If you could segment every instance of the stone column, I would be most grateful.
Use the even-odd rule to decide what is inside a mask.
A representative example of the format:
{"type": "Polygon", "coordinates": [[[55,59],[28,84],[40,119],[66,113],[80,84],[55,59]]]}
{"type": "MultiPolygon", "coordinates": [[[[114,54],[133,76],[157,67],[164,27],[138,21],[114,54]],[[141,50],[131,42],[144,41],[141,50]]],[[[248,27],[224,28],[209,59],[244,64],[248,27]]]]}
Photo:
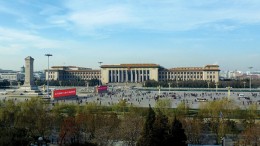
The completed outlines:
{"type": "Polygon", "coordinates": [[[142,69],[142,81],[140,82],[144,82],[144,69],[142,69]]]}
{"type": "Polygon", "coordinates": [[[124,70],[121,70],[121,74],[120,78],[121,78],[120,82],[124,82],[123,81],[124,70]]]}
{"type": "Polygon", "coordinates": [[[138,79],[137,74],[137,70],[135,68],[135,82],[138,82],[138,80],[137,77],[138,79]]]}
{"type": "Polygon", "coordinates": [[[31,56],[27,56],[29,57],[25,58],[25,65],[26,63],[25,72],[25,79],[24,86],[25,86],[29,87],[34,86],[33,73],[33,64],[34,60],[31,56]]]}
{"type": "Polygon", "coordinates": [[[126,71],[126,82],[128,82],[128,80],[129,74],[128,76],[129,71],[127,69],[126,71]]]}
{"type": "Polygon", "coordinates": [[[130,70],[131,74],[131,82],[133,82],[133,72],[134,71],[130,70]]]}
{"type": "Polygon", "coordinates": [[[120,82],[120,70],[118,68],[118,74],[117,75],[118,81],[116,82],[120,82]]]}
{"type": "Polygon", "coordinates": [[[117,82],[117,70],[114,70],[114,82],[117,82]]]}
{"type": "Polygon", "coordinates": [[[122,72],[121,77],[121,82],[125,82],[124,76],[125,74],[125,70],[121,70],[121,74],[122,72]]]}

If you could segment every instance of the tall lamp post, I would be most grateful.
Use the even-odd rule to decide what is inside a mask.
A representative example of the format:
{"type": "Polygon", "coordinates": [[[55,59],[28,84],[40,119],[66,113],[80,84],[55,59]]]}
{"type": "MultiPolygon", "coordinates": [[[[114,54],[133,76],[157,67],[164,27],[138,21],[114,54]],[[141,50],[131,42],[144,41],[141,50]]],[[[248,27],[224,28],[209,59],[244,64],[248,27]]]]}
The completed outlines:
{"type": "Polygon", "coordinates": [[[228,91],[228,100],[230,100],[230,90],[233,88],[229,86],[227,87],[226,87],[228,91]]]}
{"type": "Polygon", "coordinates": [[[208,90],[209,89],[211,81],[209,80],[207,82],[208,86],[208,90]]]}
{"type": "Polygon", "coordinates": [[[51,54],[46,54],[44,55],[48,57],[48,64],[47,77],[47,97],[49,97],[49,57],[53,55],[51,54]]]}
{"type": "Polygon", "coordinates": [[[245,89],[246,81],[245,83],[245,81],[243,82],[244,86],[244,91],[245,89]]]}
{"type": "Polygon", "coordinates": [[[216,87],[216,91],[217,93],[219,83],[217,82],[215,83],[216,87]]]}
{"type": "Polygon", "coordinates": [[[101,84],[101,64],[104,62],[97,62],[100,64],[99,68],[100,66],[100,70],[99,83],[99,87],[101,84]]]}
{"type": "Polygon", "coordinates": [[[171,83],[168,83],[169,87],[169,92],[170,90],[171,83]]]}
{"type": "Polygon", "coordinates": [[[249,71],[250,81],[250,86],[249,84],[250,88],[250,92],[251,90],[251,79],[252,81],[251,76],[251,69],[254,67],[249,67],[250,73],[249,71]]]}

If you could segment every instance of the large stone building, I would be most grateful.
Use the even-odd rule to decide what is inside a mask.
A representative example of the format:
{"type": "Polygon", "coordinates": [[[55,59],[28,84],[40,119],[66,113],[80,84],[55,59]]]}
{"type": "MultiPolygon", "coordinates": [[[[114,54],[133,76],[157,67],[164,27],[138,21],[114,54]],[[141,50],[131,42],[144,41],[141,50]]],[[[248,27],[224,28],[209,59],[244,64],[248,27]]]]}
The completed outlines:
{"type": "Polygon", "coordinates": [[[102,65],[101,68],[101,74],[102,80],[101,78],[102,83],[121,82],[143,82],[147,80],[158,80],[158,74],[160,69],[161,71],[162,67],[160,65],[154,64],[121,64],[119,65],[102,65]]]}
{"type": "Polygon", "coordinates": [[[180,81],[195,80],[207,80],[217,82],[219,81],[219,66],[217,65],[207,65],[203,67],[182,67],[167,69],[165,69],[159,72],[159,76],[158,80],[162,81],[167,80],[176,80],[180,81]]]}
{"type": "MultiPolygon", "coordinates": [[[[203,80],[217,82],[219,81],[219,65],[207,65],[203,67],[183,67],[173,68],[167,69],[157,64],[120,64],[118,65],[102,65],[100,70],[93,70],[89,68],[85,68],[73,66],[54,66],[50,69],[49,76],[49,80],[82,80],[101,79],[102,84],[111,83],[122,83],[126,82],[133,83],[138,83],[143,82],[147,80],[164,81],[171,80],[176,81],[199,80],[203,80]]],[[[46,79],[48,79],[47,72],[46,70],[46,79]]]]}
{"type": "Polygon", "coordinates": [[[102,80],[101,78],[102,83],[123,82],[143,82],[147,80],[163,81],[172,80],[177,81],[198,80],[207,80],[217,82],[219,81],[219,66],[217,65],[207,65],[203,67],[181,67],[169,69],[164,68],[161,66],[157,64],[122,64],[118,65],[102,65],[101,68],[101,74],[102,80]]]}
{"type": "Polygon", "coordinates": [[[49,78],[48,75],[47,70],[45,71],[46,75],[46,79],[53,80],[58,80],[62,81],[67,80],[87,80],[96,79],[100,79],[100,70],[93,70],[89,68],[78,67],[74,66],[53,66],[49,71],[49,78]]]}
{"type": "Polygon", "coordinates": [[[4,80],[15,81],[19,81],[24,80],[24,74],[16,71],[8,70],[4,70],[0,69],[0,79],[4,80]]]}

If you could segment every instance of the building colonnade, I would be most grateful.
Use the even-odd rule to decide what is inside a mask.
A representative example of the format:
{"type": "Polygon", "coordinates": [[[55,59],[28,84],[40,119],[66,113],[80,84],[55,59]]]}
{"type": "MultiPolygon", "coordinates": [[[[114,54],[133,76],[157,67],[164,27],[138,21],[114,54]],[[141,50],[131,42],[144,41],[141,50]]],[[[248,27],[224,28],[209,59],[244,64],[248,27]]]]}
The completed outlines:
{"type": "Polygon", "coordinates": [[[137,68],[139,69],[130,69],[132,70],[126,69],[109,69],[109,75],[108,73],[109,82],[143,82],[150,79],[150,70],[146,69],[141,69],[137,68]]]}

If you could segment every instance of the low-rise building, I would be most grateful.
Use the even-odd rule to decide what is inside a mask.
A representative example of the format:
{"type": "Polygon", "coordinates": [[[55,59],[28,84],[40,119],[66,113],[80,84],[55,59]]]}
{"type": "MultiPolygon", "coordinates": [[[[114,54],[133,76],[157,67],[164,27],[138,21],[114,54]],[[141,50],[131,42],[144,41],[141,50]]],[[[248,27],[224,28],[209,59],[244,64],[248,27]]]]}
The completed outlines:
{"type": "Polygon", "coordinates": [[[45,70],[45,73],[46,79],[53,80],[58,80],[62,81],[67,80],[87,80],[96,79],[100,79],[100,70],[93,70],[90,68],[79,67],[73,66],[53,66],[49,71],[49,78],[48,75],[48,70],[45,70]]]}
{"type": "Polygon", "coordinates": [[[167,69],[157,64],[120,64],[118,65],[102,65],[101,68],[101,77],[102,83],[124,82],[143,82],[147,80],[163,81],[172,80],[178,81],[197,80],[203,80],[217,82],[219,81],[219,72],[220,70],[218,65],[207,65],[203,67],[182,67],[167,69]]]}
{"type": "Polygon", "coordinates": [[[19,73],[1,73],[0,76],[1,78],[6,80],[13,81],[22,81],[20,80],[24,79],[24,75],[19,73]]]}
{"type": "Polygon", "coordinates": [[[217,82],[219,81],[219,65],[207,65],[203,67],[180,67],[167,69],[157,64],[119,64],[117,65],[102,65],[100,70],[92,70],[91,68],[87,68],[72,66],[53,66],[49,71],[49,78],[46,69],[45,72],[46,79],[53,80],[58,80],[62,81],[67,80],[87,80],[96,79],[101,80],[102,84],[109,83],[122,83],[126,82],[133,83],[139,83],[144,82],[147,80],[164,81],[171,80],[176,81],[199,80],[203,80],[217,82]]]}
{"type": "Polygon", "coordinates": [[[207,65],[203,67],[180,67],[168,69],[165,69],[159,72],[159,79],[160,81],[173,80],[178,81],[197,80],[202,80],[218,82],[219,80],[219,66],[217,65],[207,65]]]}
{"type": "Polygon", "coordinates": [[[154,80],[158,81],[158,76],[159,70],[163,69],[164,68],[157,64],[120,64],[118,65],[102,65],[101,68],[101,78],[102,83],[124,82],[143,82],[147,80],[154,80]]]}
{"type": "Polygon", "coordinates": [[[0,78],[4,80],[15,81],[19,81],[24,80],[24,74],[21,73],[16,71],[8,70],[0,70],[0,78]]]}

